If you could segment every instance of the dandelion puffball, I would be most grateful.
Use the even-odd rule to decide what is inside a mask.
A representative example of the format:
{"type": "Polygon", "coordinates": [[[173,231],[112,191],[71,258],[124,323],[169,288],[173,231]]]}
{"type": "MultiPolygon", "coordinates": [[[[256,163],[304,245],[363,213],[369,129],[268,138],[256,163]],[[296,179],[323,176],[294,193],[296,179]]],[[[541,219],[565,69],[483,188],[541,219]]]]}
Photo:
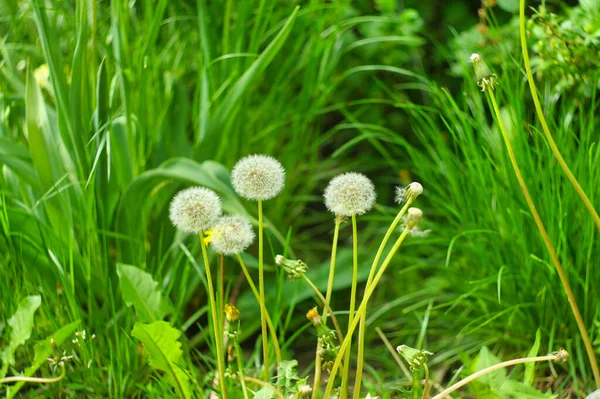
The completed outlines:
{"type": "Polygon", "coordinates": [[[212,248],[218,253],[226,255],[234,255],[242,252],[248,248],[253,242],[255,237],[251,224],[244,216],[237,215],[231,216],[221,216],[211,230],[212,234],[211,243],[212,248]]]}
{"type": "Polygon", "coordinates": [[[203,187],[192,187],[178,192],[171,202],[169,216],[173,224],[182,231],[190,233],[198,233],[211,227],[220,215],[222,211],[220,199],[214,191],[203,187]]]}
{"type": "Polygon", "coordinates": [[[285,171],[281,164],[275,158],[264,155],[250,155],[239,160],[234,167],[231,174],[231,178],[234,189],[238,195],[251,200],[267,200],[272,198],[279,194],[284,187],[285,179],[285,171]]]}
{"type": "Polygon", "coordinates": [[[416,182],[411,182],[408,186],[404,187],[396,187],[396,193],[395,200],[398,204],[402,204],[404,202],[409,200],[414,201],[423,191],[423,187],[420,183],[416,182]]]}
{"type": "Polygon", "coordinates": [[[362,174],[352,172],[339,175],[332,179],[325,190],[324,195],[326,208],[337,216],[342,216],[349,217],[353,215],[362,215],[371,209],[376,199],[375,187],[369,178],[362,174]]]}

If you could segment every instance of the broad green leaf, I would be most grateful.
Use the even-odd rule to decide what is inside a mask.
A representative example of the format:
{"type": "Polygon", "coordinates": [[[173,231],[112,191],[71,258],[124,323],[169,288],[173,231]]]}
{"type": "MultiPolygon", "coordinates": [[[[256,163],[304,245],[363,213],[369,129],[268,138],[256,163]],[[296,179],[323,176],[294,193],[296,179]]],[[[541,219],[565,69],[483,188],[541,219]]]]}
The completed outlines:
{"type": "Polygon", "coordinates": [[[288,390],[292,388],[296,385],[299,378],[296,368],[298,364],[297,360],[292,360],[290,361],[286,360],[281,362],[277,369],[277,386],[283,388],[284,388],[284,393],[289,394],[288,390]]]}
{"type": "Polygon", "coordinates": [[[8,320],[8,324],[11,328],[11,332],[9,344],[11,349],[8,353],[8,357],[7,361],[12,365],[14,365],[14,354],[17,348],[22,345],[31,337],[31,333],[34,325],[34,315],[41,303],[41,298],[38,294],[37,296],[29,296],[23,299],[19,304],[18,308],[11,318],[8,320]]]}
{"type": "MultiPolygon", "coordinates": [[[[34,346],[35,356],[31,366],[24,370],[23,375],[29,377],[33,376],[41,366],[48,363],[47,358],[53,354],[55,349],[50,342],[54,341],[57,348],[60,347],[64,342],[73,335],[80,321],[76,321],[59,329],[52,335],[42,341],[38,341],[34,346]]],[[[12,386],[7,389],[7,398],[9,399],[14,397],[25,383],[21,381],[12,386]]]]}
{"type": "Polygon", "coordinates": [[[178,340],[182,332],[170,326],[167,322],[161,321],[157,321],[151,324],[135,323],[131,335],[141,341],[144,346],[144,350],[151,368],[165,372],[169,383],[173,386],[181,398],[191,398],[187,375],[178,364],[182,354],[181,344],[178,340]]]}
{"type": "MultiPolygon", "coordinates": [[[[491,388],[495,392],[501,387],[503,383],[506,379],[506,370],[503,368],[487,374],[477,379],[491,388]]],[[[485,346],[481,348],[478,359],[476,365],[476,371],[479,371],[491,366],[502,362],[485,346]]]]}
{"type": "MultiPolygon", "coordinates": [[[[525,364],[525,368],[524,383],[528,385],[532,385],[534,380],[535,374],[534,376],[535,367],[536,363],[531,362],[525,364]]],[[[541,331],[539,328],[536,332],[536,338],[534,343],[527,355],[527,357],[533,357],[537,356],[539,349],[541,341],[541,331]]]]}
{"type": "Polygon", "coordinates": [[[592,13],[596,13],[600,12],[600,0],[580,0],[579,2],[582,9],[583,9],[588,12],[592,13]]]}
{"type": "Polygon", "coordinates": [[[522,382],[508,379],[504,381],[504,382],[498,390],[495,390],[496,393],[502,397],[510,396],[511,398],[518,399],[539,399],[556,398],[558,395],[552,395],[552,392],[543,393],[531,386],[522,382]]]}
{"type": "Polygon", "coordinates": [[[127,306],[134,306],[139,321],[144,323],[162,320],[168,312],[168,307],[167,300],[163,298],[159,288],[159,284],[153,279],[152,275],[135,266],[118,263],[117,266],[117,273],[119,277],[120,285],[122,294],[127,306]]]}
{"type": "Polygon", "coordinates": [[[272,388],[268,387],[264,387],[255,393],[254,398],[255,399],[270,399],[274,397],[275,393],[275,392],[272,388]]]}

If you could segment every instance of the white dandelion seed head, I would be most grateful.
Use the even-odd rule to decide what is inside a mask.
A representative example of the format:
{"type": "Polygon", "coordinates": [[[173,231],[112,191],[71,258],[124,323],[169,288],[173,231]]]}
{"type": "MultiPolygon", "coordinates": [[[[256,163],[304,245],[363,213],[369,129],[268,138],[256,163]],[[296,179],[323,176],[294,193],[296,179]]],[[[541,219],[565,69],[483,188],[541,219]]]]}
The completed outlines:
{"type": "Polygon", "coordinates": [[[231,174],[231,178],[234,189],[238,195],[250,200],[267,200],[272,198],[279,194],[283,188],[285,183],[285,171],[282,165],[275,158],[264,155],[250,155],[239,160],[234,167],[231,174]]]}
{"type": "Polygon", "coordinates": [[[481,56],[479,54],[475,53],[473,53],[470,57],[470,61],[473,63],[477,62],[481,60],[481,56]]]}
{"type": "Polygon", "coordinates": [[[255,238],[255,234],[249,221],[244,217],[240,215],[234,215],[230,216],[223,216],[218,219],[215,225],[211,228],[212,234],[212,238],[210,244],[217,253],[227,255],[234,255],[245,251],[253,242],[255,238]]]}
{"type": "Polygon", "coordinates": [[[420,183],[416,182],[411,182],[408,186],[404,187],[399,187],[401,186],[396,187],[396,193],[395,200],[399,205],[410,199],[413,201],[423,192],[423,187],[420,183]]]}
{"type": "Polygon", "coordinates": [[[362,174],[352,172],[339,175],[331,180],[326,188],[324,194],[326,208],[337,216],[349,217],[353,215],[362,215],[371,209],[376,199],[375,187],[369,178],[362,174]]]}
{"type": "Polygon", "coordinates": [[[220,215],[222,211],[220,199],[215,192],[207,188],[201,187],[192,187],[178,192],[171,202],[169,216],[173,224],[182,231],[190,233],[197,233],[209,229],[215,222],[220,215]]]}

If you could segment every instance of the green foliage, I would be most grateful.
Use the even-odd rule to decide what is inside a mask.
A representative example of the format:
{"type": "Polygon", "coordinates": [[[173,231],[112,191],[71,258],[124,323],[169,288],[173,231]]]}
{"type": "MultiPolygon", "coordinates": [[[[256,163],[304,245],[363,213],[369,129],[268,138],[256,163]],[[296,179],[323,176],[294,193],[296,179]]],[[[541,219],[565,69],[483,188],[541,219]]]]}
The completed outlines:
{"type": "Polygon", "coordinates": [[[118,263],[117,266],[117,273],[119,277],[120,285],[122,294],[127,306],[134,306],[138,320],[143,323],[149,323],[162,320],[168,314],[170,306],[167,299],[163,297],[158,283],[153,279],[152,275],[142,270],[135,266],[127,265],[118,263]]]}
{"type": "MultiPolygon", "coordinates": [[[[543,398],[554,398],[558,397],[550,392],[543,393],[535,389],[530,383],[517,381],[509,378],[506,369],[502,368],[486,374],[478,379],[478,384],[471,384],[478,386],[481,382],[485,387],[485,389],[480,388],[475,390],[477,397],[489,399],[500,398],[528,399],[543,398]]],[[[479,371],[501,362],[501,360],[492,354],[492,352],[485,346],[480,349],[479,355],[475,364],[475,371],[479,371]]]]}
{"type": "MultiPolygon", "coordinates": [[[[34,375],[43,365],[47,364],[48,358],[55,352],[55,347],[59,347],[68,339],[72,337],[77,328],[79,321],[76,321],[62,327],[50,336],[43,340],[36,343],[34,347],[35,355],[31,365],[23,371],[23,376],[30,377],[34,375]]],[[[7,398],[12,398],[16,396],[25,383],[22,380],[7,388],[7,398]]]]}
{"type": "Polygon", "coordinates": [[[41,297],[39,295],[26,297],[20,302],[16,311],[8,321],[11,330],[9,340],[2,353],[2,369],[0,369],[0,379],[6,375],[9,365],[15,365],[14,355],[18,347],[26,343],[31,336],[34,325],[34,315],[41,303],[41,297]]]}
{"type": "Polygon", "coordinates": [[[152,369],[165,372],[167,380],[175,389],[179,397],[186,398],[190,398],[189,378],[185,372],[184,365],[180,363],[182,355],[181,343],[179,341],[181,332],[170,326],[167,322],[161,321],[156,321],[150,324],[136,323],[131,333],[133,337],[137,338],[144,346],[144,352],[148,359],[148,363],[152,369]]]}

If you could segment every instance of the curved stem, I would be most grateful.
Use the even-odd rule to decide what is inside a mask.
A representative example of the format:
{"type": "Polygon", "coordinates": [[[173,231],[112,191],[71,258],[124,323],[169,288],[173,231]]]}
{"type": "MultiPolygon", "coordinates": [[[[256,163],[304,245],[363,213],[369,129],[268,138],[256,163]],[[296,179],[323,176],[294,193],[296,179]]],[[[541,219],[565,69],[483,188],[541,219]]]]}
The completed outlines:
{"type": "MultiPolygon", "coordinates": [[[[269,314],[265,308],[264,312],[266,321],[271,337],[273,341],[276,358],[278,364],[282,363],[281,362],[281,352],[276,332],[269,314]]],[[[262,308],[262,303],[260,302],[260,298],[259,293],[256,287],[240,254],[238,253],[237,255],[240,265],[250,287],[256,299],[262,308]]]]}
{"type": "Polygon", "coordinates": [[[223,336],[220,332],[218,311],[216,305],[215,295],[207,252],[206,245],[203,238],[203,233],[200,231],[200,240],[205,269],[207,280],[208,293],[211,310],[213,329],[217,359],[217,364],[219,376],[219,382],[222,398],[227,399],[227,395],[225,379],[225,372],[223,350],[222,346],[223,344],[223,336]]]}
{"type": "Polygon", "coordinates": [[[332,310],[329,306],[326,300],[323,296],[319,290],[314,284],[306,275],[302,274],[303,278],[309,285],[317,295],[322,302],[325,309],[331,316],[337,335],[339,341],[342,342],[343,338],[337,319],[334,314],[332,310]]]}
{"type": "Polygon", "coordinates": [[[532,362],[552,361],[556,361],[556,355],[547,355],[538,357],[516,359],[500,363],[481,370],[458,382],[436,395],[431,399],[441,399],[447,395],[472,381],[484,375],[492,372],[502,368],[508,367],[514,365],[532,362]]]}
{"type": "MultiPolygon", "coordinates": [[[[329,306],[331,299],[333,288],[337,250],[341,220],[340,216],[336,216],[335,219],[334,234],[333,238],[329,274],[325,300],[326,306],[324,306],[322,318],[325,325],[328,317],[326,316],[330,313],[333,317],[333,312],[328,311],[329,306]]],[[[321,358],[319,354],[321,345],[319,341],[315,356],[315,371],[312,395],[311,399],[317,399],[321,380],[321,358]]],[[[340,329],[338,325],[336,329],[340,329]]]]}
{"type": "Polygon", "coordinates": [[[430,378],[429,374],[429,370],[426,364],[424,364],[425,376],[425,378],[423,390],[422,399],[426,399],[428,398],[429,388],[429,378],[430,378]]]}
{"type": "MultiPolygon", "coordinates": [[[[360,394],[364,361],[364,353],[366,321],[366,312],[364,312],[360,318],[358,341],[358,355],[356,373],[353,399],[360,399],[360,394]]],[[[379,247],[372,264],[366,285],[368,288],[371,284],[384,249],[397,225],[398,225],[402,217],[414,200],[410,197],[398,213],[387,231],[379,247]]]]}
{"type": "Polygon", "coordinates": [[[23,376],[16,376],[8,377],[0,379],[0,384],[3,384],[13,382],[19,382],[42,383],[54,383],[59,381],[63,379],[66,374],[66,371],[64,365],[60,368],[62,369],[61,373],[58,377],[50,378],[29,377],[23,376]]]}
{"type": "Polygon", "coordinates": [[[492,90],[486,90],[492,104],[493,109],[495,113],[498,125],[501,131],[515,174],[540,234],[554,265],[562,284],[573,314],[574,316],[590,361],[594,377],[597,387],[600,387],[600,372],[593,347],[567,277],[564,271],[542,221],[538,213],[534,203],[525,183],[520,169],[513,151],[512,146],[507,134],[501,117],[499,108],[492,90]]]}
{"type": "MultiPolygon", "coordinates": [[[[545,136],[556,159],[573,187],[580,197],[594,221],[599,231],[600,229],[600,217],[594,207],[590,200],[576,178],[563,158],[550,132],[545,118],[543,112],[533,77],[531,65],[528,53],[525,22],[525,0],[520,0],[520,32],[521,46],[527,78],[537,114],[545,136]]],[[[600,385],[600,374],[596,379],[597,384],[600,385]]]]}
{"type": "Polygon", "coordinates": [[[263,355],[264,377],[265,381],[269,381],[270,374],[269,371],[269,361],[267,327],[265,314],[266,310],[264,287],[264,274],[263,251],[263,221],[262,200],[258,200],[259,237],[259,257],[258,261],[259,265],[259,300],[261,304],[260,308],[261,312],[261,331],[263,351],[263,355]]]}
{"type": "Polygon", "coordinates": [[[349,328],[345,338],[341,345],[337,356],[331,369],[329,378],[323,399],[327,399],[330,397],[336,375],[342,361],[343,354],[348,347],[350,341],[353,333],[357,326],[361,316],[366,310],[367,304],[381,278],[395,254],[408,234],[409,229],[405,228],[391,249],[374,278],[371,285],[367,288],[362,301],[356,313],[356,317],[353,321],[349,328]]]}
{"type": "MultiPolygon", "coordinates": [[[[355,306],[358,275],[358,237],[356,220],[356,216],[354,213],[351,217],[352,227],[353,257],[352,279],[350,303],[349,310],[348,323],[349,327],[353,323],[355,306]]],[[[346,399],[348,396],[349,370],[352,343],[351,339],[345,354],[345,359],[342,374],[342,381],[341,398],[346,399]]]]}

